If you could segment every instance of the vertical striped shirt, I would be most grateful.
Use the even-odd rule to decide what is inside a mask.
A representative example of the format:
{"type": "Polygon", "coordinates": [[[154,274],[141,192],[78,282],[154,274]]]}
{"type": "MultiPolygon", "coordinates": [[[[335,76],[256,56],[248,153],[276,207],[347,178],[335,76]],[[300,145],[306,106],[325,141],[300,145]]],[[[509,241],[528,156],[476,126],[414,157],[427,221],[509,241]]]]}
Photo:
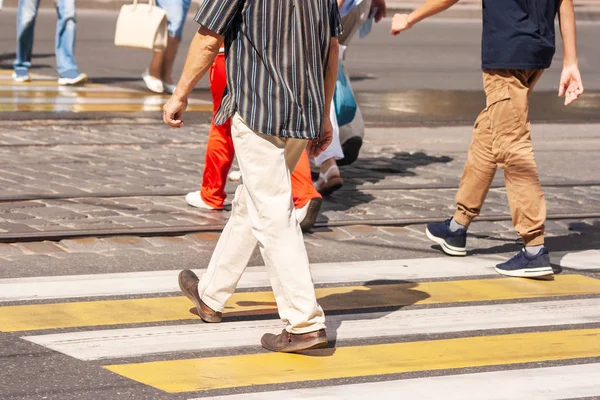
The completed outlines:
{"type": "Polygon", "coordinates": [[[320,138],[324,113],[324,76],[328,60],[330,40],[341,33],[341,22],[336,0],[205,0],[194,18],[199,24],[225,38],[227,74],[227,87],[215,119],[216,124],[222,124],[236,112],[256,132],[283,137],[306,139],[320,138]]]}

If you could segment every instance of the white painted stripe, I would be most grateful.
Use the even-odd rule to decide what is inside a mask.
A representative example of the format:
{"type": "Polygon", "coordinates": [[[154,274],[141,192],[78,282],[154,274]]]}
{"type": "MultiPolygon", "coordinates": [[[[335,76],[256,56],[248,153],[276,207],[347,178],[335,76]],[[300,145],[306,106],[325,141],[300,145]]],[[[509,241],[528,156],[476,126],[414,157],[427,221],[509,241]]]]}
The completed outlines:
{"type": "Polygon", "coordinates": [[[564,254],[560,260],[560,267],[570,268],[578,270],[600,270],[600,250],[589,250],[585,251],[569,253],[564,254]]]}
{"type": "MultiPolygon", "coordinates": [[[[511,304],[439,308],[347,315],[327,316],[328,338],[341,340],[423,334],[431,334],[495,329],[552,326],[586,323],[600,323],[600,299],[556,301],[511,304]]],[[[264,332],[280,333],[283,324],[278,320],[262,320],[211,324],[181,325],[109,330],[75,332],[23,337],[27,340],[82,360],[121,358],[175,352],[223,349],[246,346],[257,346],[264,332]]]]}
{"type": "MultiPolygon", "coordinates": [[[[0,279],[0,302],[89,297],[178,292],[177,276],[180,271],[154,271],[144,272],[23,278],[0,279]]],[[[485,257],[451,258],[447,257],[403,260],[387,260],[352,262],[311,264],[311,270],[314,281],[319,284],[358,282],[365,282],[375,280],[399,280],[432,279],[451,277],[466,277],[486,275],[495,275],[494,266],[502,259],[491,256],[485,257]]],[[[264,267],[254,267],[246,270],[238,287],[242,288],[263,287],[271,287],[264,267]]],[[[204,270],[195,271],[200,275],[204,270]]]]}
{"type": "Polygon", "coordinates": [[[382,399],[396,400],[401,399],[417,400],[422,399],[465,400],[543,400],[600,396],[600,364],[591,364],[491,372],[411,379],[335,386],[317,387],[302,389],[243,394],[209,398],[217,400],[290,400],[300,399],[323,400],[343,399],[347,400],[382,399]]]}

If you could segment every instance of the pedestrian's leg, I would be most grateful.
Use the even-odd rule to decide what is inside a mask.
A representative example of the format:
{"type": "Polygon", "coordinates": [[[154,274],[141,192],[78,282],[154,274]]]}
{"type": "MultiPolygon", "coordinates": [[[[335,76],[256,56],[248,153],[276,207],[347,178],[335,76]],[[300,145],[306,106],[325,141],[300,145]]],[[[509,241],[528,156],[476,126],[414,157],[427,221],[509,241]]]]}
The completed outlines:
{"type": "Polygon", "coordinates": [[[201,278],[198,287],[198,292],[203,302],[215,311],[222,312],[227,301],[234,292],[241,276],[256,246],[257,240],[253,234],[252,224],[248,215],[248,194],[244,184],[240,184],[237,189],[232,205],[232,213],[220,237],[212,256],[207,270],[201,278]]]}
{"type": "Polygon", "coordinates": [[[215,126],[212,122],[208,139],[205,158],[205,163],[202,182],[200,192],[202,200],[211,207],[218,209],[222,208],[227,195],[225,191],[227,176],[232,164],[234,156],[234,150],[230,130],[230,120],[222,126],[215,126]]]}
{"type": "Polygon", "coordinates": [[[317,198],[321,199],[321,196],[315,188],[312,182],[310,163],[308,155],[306,151],[304,151],[301,156],[291,176],[292,194],[295,208],[298,209],[303,207],[312,199],[317,198]]]}
{"type": "Polygon", "coordinates": [[[58,72],[61,78],[68,78],[72,79],[78,76],[77,66],[74,55],[76,32],[75,0],[58,0],[56,9],[58,18],[56,33],[56,56],[58,72]]]}
{"type": "Polygon", "coordinates": [[[281,318],[286,324],[286,329],[293,334],[303,334],[324,329],[324,314],[317,302],[301,230],[295,217],[291,192],[290,172],[294,167],[306,145],[306,141],[291,139],[286,140],[253,132],[237,114],[232,118],[232,134],[237,157],[247,193],[247,203],[252,229],[252,233],[257,240],[267,269],[281,318]]]}
{"type": "Polygon", "coordinates": [[[456,196],[457,210],[454,215],[454,220],[463,226],[467,227],[475,217],[479,215],[488,192],[496,172],[497,166],[492,150],[492,131],[490,121],[488,107],[480,113],[475,123],[473,131],[472,138],[458,191],[456,196]]]}
{"type": "Polygon", "coordinates": [[[426,233],[431,240],[440,245],[445,254],[455,256],[463,256],[467,255],[466,247],[467,229],[471,222],[480,212],[494,177],[497,167],[492,151],[492,133],[490,123],[488,106],[479,115],[474,126],[472,138],[458,191],[456,197],[457,209],[452,219],[444,222],[427,224],[426,233]]]}
{"type": "Polygon", "coordinates": [[[497,162],[504,166],[505,183],[513,222],[525,245],[524,249],[507,261],[496,266],[496,271],[503,275],[518,277],[531,277],[548,276],[554,273],[551,265],[548,251],[544,246],[544,225],[546,214],[545,202],[537,171],[530,134],[530,126],[528,118],[528,95],[542,72],[531,70],[503,70],[490,73],[489,80],[495,82],[498,89],[495,97],[496,101],[490,109],[490,118],[493,122],[493,152],[497,162]]]}
{"type": "Polygon", "coordinates": [[[17,23],[17,39],[16,58],[14,64],[15,73],[19,76],[26,76],[31,65],[32,52],[34,40],[34,31],[37,12],[39,5],[39,0],[18,0],[17,23]]]}
{"type": "Polygon", "coordinates": [[[308,155],[305,149],[302,154],[291,176],[292,193],[296,216],[301,228],[304,233],[313,228],[320,212],[323,200],[321,195],[316,189],[312,181],[310,163],[308,155]]]}
{"type": "Polygon", "coordinates": [[[496,124],[493,133],[494,137],[493,148],[497,161],[503,165],[506,187],[513,223],[517,231],[524,241],[525,246],[538,246],[544,244],[544,224],[546,216],[546,206],[542,188],[540,183],[531,140],[530,127],[528,116],[528,98],[535,83],[541,75],[542,71],[508,71],[510,72],[494,74],[494,78],[500,82],[503,99],[495,105],[490,117],[495,121],[507,120],[514,121],[507,124],[496,124]]]}
{"type": "Polygon", "coordinates": [[[205,160],[205,164],[201,189],[201,196],[203,201],[210,206],[218,209],[222,208],[226,197],[225,188],[227,180],[227,175],[231,167],[234,156],[234,149],[231,137],[231,120],[220,126],[214,126],[214,118],[221,102],[222,96],[226,86],[226,81],[225,58],[223,54],[219,54],[210,70],[210,85],[213,101],[213,118],[208,139],[205,160]]]}
{"type": "Polygon", "coordinates": [[[163,82],[167,84],[170,89],[166,91],[171,93],[174,89],[173,84],[173,67],[176,57],[179,45],[182,39],[183,29],[191,1],[189,0],[179,0],[175,1],[161,0],[162,7],[165,7],[168,17],[168,43],[164,55],[162,64],[160,77],[163,82]]]}

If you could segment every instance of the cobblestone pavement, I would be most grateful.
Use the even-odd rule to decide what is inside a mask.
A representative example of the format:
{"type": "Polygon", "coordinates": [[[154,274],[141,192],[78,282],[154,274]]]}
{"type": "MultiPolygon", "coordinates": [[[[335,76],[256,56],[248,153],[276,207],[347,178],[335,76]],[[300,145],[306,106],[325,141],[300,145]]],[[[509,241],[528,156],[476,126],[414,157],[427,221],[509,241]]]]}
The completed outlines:
{"type": "MultiPolygon", "coordinates": [[[[197,125],[179,130],[168,130],[151,119],[103,121],[5,124],[0,128],[0,179],[3,189],[0,194],[0,237],[37,233],[68,234],[72,232],[110,230],[126,233],[132,229],[220,228],[227,219],[229,213],[200,211],[186,205],[182,195],[195,188],[201,178],[207,125],[197,125]]],[[[357,225],[316,229],[305,238],[312,262],[370,258],[425,257],[439,254],[423,234],[424,225],[372,227],[363,224],[372,220],[440,219],[451,215],[454,196],[470,139],[470,127],[440,128],[368,128],[360,159],[351,166],[343,168],[345,187],[326,200],[319,222],[355,221],[357,225]]],[[[202,232],[173,237],[144,237],[130,236],[0,244],[1,277],[52,275],[120,271],[175,269],[206,264],[219,232],[202,232]]],[[[557,251],[599,248],[599,218],[590,216],[600,214],[600,184],[597,173],[597,152],[600,148],[596,125],[535,125],[533,131],[537,158],[551,216],[588,215],[588,219],[551,220],[547,222],[548,242],[557,251]]],[[[499,172],[485,206],[484,216],[504,216],[504,221],[474,223],[469,244],[475,254],[511,252],[517,249],[517,236],[510,222],[505,190],[499,172]]],[[[263,263],[257,252],[251,262],[255,265],[263,263]]],[[[232,193],[236,184],[230,181],[227,192],[232,193]]]]}
{"type": "MultiPolygon", "coordinates": [[[[45,276],[162,270],[206,267],[219,236],[219,232],[202,232],[173,237],[144,237],[130,236],[99,238],[65,239],[57,242],[43,241],[5,244],[0,243],[0,279],[5,278],[45,276]]],[[[442,251],[430,242],[424,234],[425,225],[378,227],[361,225],[333,228],[319,228],[304,236],[311,263],[324,262],[378,260],[408,258],[439,257],[442,251]]],[[[553,262],[558,265],[563,253],[600,248],[600,219],[588,219],[547,221],[548,234],[546,240],[547,245],[552,251],[553,262]]],[[[510,221],[490,222],[474,222],[470,232],[468,247],[470,255],[508,255],[519,249],[518,238],[510,221]]],[[[256,251],[249,265],[264,265],[260,253],[256,251]]]]}
{"type": "MultiPolygon", "coordinates": [[[[180,130],[168,130],[157,123],[140,123],[32,125],[28,126],[9,125],[0,128],[0,179],[3,189],[0,195],[0,236],[36,232],[65,232],[76,230],[183,227],[222,225],[228,216],[228,212],[204,212],[187,206],[182,197],[187,191],[194,190],[201,180],[207,126],[202,125],[180,130]]],[[[341,169],[346,183],[343,189],[327,199],[320,221],[350,221],[419,218],[443,218],[452,212],[454,194],[466,156],[470,135],[468,126],[447,128],[369,128],[360,159],[354,165],[341,169]]],[[[537,157],[551,215],[594,214],[600,211],[600,183],[596,171],[596,153],[600,145],[593,125],[542,125],[535,128],[537,157]],[[574,140],[563,140],[567,136],[574,140]]],[[[490,216],[507,216],[508,209],[500,171],[486,203],[484,214],[490,216]]],[[[233,192],[236,183],[229,182],[228,191],[233,192]]]]}

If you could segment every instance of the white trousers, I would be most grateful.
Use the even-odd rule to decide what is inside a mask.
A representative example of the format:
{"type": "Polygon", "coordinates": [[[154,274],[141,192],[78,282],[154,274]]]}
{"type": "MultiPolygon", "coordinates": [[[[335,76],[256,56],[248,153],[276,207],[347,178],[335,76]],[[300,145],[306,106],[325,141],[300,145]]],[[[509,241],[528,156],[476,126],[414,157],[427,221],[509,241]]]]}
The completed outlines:
{"type": "Polygon", "coordinates": [[[198,286],[199,294],[204,303],[216,311],[223,311],[226,302],[234,292],[257,243],[265,263],[280,315],[288,332],[298,334],[315,331],[325,327],[324,312],[317,302],[302,233],[295,215],[291,191],[291,173],[307,144],[306,140],[278,138],[254,132],[237,113],[232,117],[232,137],[236,155],[244,182],[238,186],[232,205],[232,213],[220,237],[206,272],[202,277],[198,286]]]}

